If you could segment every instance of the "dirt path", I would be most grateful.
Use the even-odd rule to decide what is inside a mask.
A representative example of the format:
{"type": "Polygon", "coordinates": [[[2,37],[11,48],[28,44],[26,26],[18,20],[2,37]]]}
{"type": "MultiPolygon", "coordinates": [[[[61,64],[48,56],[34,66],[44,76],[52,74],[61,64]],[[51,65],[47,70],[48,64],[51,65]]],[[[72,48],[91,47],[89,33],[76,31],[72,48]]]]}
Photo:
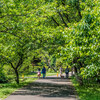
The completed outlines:
{"type": "Polygon", "coordinates": [[[29,85],[22,88],[16,91],[11,95],[4,100],[77,100],[75,93],[74,87],[73,87],[71,82],[70,79],[61,79],[54,76],[52,77],[47,77],[46,79],[42,79],[42,78],[30,84],[29,85]]]}

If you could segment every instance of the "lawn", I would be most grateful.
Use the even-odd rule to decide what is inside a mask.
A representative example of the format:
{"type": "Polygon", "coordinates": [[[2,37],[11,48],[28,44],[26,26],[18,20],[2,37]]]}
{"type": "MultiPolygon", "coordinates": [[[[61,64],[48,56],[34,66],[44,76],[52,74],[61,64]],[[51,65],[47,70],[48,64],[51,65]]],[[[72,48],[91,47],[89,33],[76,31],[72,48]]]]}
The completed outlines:
{"type": "Polygon", "coordinates": [[[72,78],[73,85],[75,86],[76,90],[80,100],[100,100],[100,84],[93,84],[91,83],[90,85],[90,83],[86,85],[80,86],[79,85],[75,79],[76,78],[72,78]]]}

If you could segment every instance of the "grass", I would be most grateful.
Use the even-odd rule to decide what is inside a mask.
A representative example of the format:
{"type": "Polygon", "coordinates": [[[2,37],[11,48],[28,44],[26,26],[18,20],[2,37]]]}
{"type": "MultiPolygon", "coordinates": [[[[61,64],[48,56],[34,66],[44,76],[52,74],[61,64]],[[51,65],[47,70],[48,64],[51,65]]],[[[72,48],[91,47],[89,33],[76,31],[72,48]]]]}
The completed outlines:
{"type": "Polygon", "coordinates": [[[52,72],[54,73],[47,73],[46,76],[58,75],[57,74],[57,72],[52,72]]]}
{"type": "Polygon", "coordinates": [[[86,85],[80,86],[79,85],[77,82],[75,78],[72,78],[73,85],[75,86],[76,90],[80,100],[100,100],[100,84],[94,84],[90,83],[86,85]]]}
{"type": "MultiPolygon", "coordinates": [[[[22,79],[20,79],[20,83],[18,86],[18,83],[17,85],[15,81],[7,83],[6,83],[1,84],[0,82],[0,100],[3,100],[11,94],[11,93],[20,88],[36,80],[38,78],[34,78],[32,77],[37,77],[37,74],[33,75],[26,75],[23,77],[31,77],[29,78],[24,78],[24,80],[22,79]]],[[[49,76],[56,75],[56,73],[47,73],[46,76],[49,76]]],[[[42,78],[42,75],[41,76],[42,78]]]]}

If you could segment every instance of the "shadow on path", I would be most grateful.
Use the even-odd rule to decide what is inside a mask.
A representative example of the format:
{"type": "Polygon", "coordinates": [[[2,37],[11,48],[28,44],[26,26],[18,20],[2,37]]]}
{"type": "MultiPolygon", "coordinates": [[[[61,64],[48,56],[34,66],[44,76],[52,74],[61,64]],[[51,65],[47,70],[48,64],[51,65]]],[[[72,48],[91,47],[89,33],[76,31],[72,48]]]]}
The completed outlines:
{"type": "Polygon", "coordinates": [[[47,97],[69,97],[76,98],[75,91],[74,87],[71,85],[66,84],[68,85],[65,84],[59,84],[59,82],[70,82],[70,80],[68,79],[60,79],[52,77],[49,77],[45,79],[39,79],[39,81],[34,82],[29,84],[29,85],[26,86],[21,89],[18,90],[14,93],[11,95],[25,95],[23,96],[28,95],[36,95],[34,96],[38,95],[36,96],[47,97]],[[58,82],[58,84],[57,84],[53,82],[58,82]]]}

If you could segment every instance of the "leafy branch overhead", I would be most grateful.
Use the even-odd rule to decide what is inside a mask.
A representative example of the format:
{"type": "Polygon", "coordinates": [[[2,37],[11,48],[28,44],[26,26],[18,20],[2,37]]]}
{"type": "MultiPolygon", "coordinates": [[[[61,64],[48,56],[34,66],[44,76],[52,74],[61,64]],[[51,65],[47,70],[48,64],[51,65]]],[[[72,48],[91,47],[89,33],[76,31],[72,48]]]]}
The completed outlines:
{"type": "Polygon", "coordinates": [[[100,75],[99,71],[100,71],[99,65],[100,65],[100,32],[100,5],[99,0],[3,0],[1,1],[0,2],[0,62],[8,64],[12,67],[16,75],[16,80],[18,84],[19,82],[19,72],[22,67],[26,67],[31,64],[31,62],[36,53],[40,56],[42,51],[45,51],[47,55],[39,59],[42,59],[41,63],[42,62],[47,62],[45,63],[49,66],[48,69],[51,65],[54,66],[52,67],[57,69],[56,66],[56,61],[62,61],[64,62],[60,64],[63,64],[68,65],[77,70],[76,72],[83,78],[87,78],[91,76],[93,77],[98,76],[100,75]],[[51,57],[51,64],[50,66],[49,62],[50,64],[50,59],[47,57],[51,57]],[[93,68],[93,65],[95,65],[96,69],[93,68]],[[91,70],[92,70],[94,74],[91,74],[91,70]],[[24,66],[27,62],[27,66],[25,66],[24,66]],[[45,59],[46,61],[43,60],[45,59]]]}

